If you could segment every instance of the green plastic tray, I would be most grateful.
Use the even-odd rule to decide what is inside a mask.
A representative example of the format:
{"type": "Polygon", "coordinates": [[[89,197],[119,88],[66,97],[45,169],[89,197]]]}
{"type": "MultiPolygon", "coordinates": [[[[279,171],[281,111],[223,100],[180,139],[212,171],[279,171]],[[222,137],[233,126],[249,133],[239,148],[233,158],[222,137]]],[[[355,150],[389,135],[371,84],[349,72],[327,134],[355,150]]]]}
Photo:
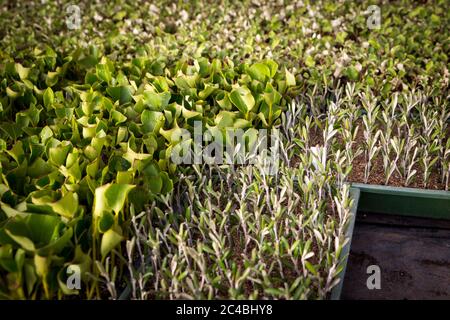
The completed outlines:
{"type": "Polygon", "coordinates": [[[347,266],[357,211],[400,215],[425,218],[434,219],[443,219],[450,220],[450,192],[400,187],[394,187],[353,183],[351,190],[351,196],[355,200],[351,211],[352,215],[350,219],[350,223],[346,232],[346,236],[349,240],[343,249],[342,253],[344,257],[343,265],[343,269],[339,276],[340,281],[336,287],[331,290],[331,300],[339,300],[344,282],[346,268],[347,266]]]}
{"type": "Polygon", "coordinates": [[[358,204],[360,197],[360,189],[352,187],[350,189],[350,194],[353,200],[353,203],[351,208],[351,212],[350,221],[345,234],[345,238],[349,240],[348,241],[343,248],[341,254],[344,258],[344,261],[342,263],[343,269],[339,275],[339,283],[332,289],[331,294],[331,300],[339,300],[340,298],[345,276],[351,244],[354,227],[355,223],[358,204]]]}
{"type": "Polygon", "coordinates": [[[358,211],[400,215],[436,219],[450,219],[450,191],[439,191],[410,188],[360,184],[352,184],[352,187],[357,188],[361,191],[359,200],[358,211]]]}

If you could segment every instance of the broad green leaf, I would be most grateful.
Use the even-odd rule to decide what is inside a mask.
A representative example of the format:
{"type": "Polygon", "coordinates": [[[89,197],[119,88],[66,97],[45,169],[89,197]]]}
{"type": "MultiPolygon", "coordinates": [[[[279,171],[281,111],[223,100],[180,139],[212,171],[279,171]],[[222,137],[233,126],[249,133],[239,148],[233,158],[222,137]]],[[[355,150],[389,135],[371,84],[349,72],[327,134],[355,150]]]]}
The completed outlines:
{"type": "Polygon", "coordinates": [[[296,85],[296,81],[294,75],[291,73],[285,68],[286,84],[289,86],[294,86],[296,85]]]}
{"type": "Polygon", "coordinates": [[[116,182],[119,184],[130,184],[132,183],[134,174],[133,171],[119,171],[118,173],[117,171],[116,182]]]}
{"type": "Polygon", "coordinates": [[[37,250],[37,254],[45,256],[49,256],[52,254],[58,254],[65,248],[70,244],[70,241],[73,235],[73,230],[72,228],[68,227],[61,236],[59,236],[55,239],[52,240],[52,242],[42,247],[37,250]]]}
{"type": "Polygon", "coordinates": [[[45,81],[45,82],[48,87],[52,87],[58,83],[59,77],[59,73],[57,72],[53,72],[49,71],[46,76],[45,81]]]}
{"type": "Polygon", "coordinates": [[[56,147],[49,148],[49,159],[51,163],[58,167],[64,164],[65,164],[69,152],[71,148],[71,145],[66,143],[67,144],[62,144],[56,147]]]}
{"type": "Polygon", "coordinates": [[[123,239],[124,239],[120,231],[117,231],[113,228],[105,232],[102,237],[101,244],[101,254],[104,259],[123,239]]]}
{"type": "Polygon", "coordinates": [[[32,178],[39,178],[44,176],[48,174],[53,171],[53,167],[47,162],[45,161],[40,157],[39,156],[27,169],[27,174],[32,178]]]}
{"type": "Polygon", "coordinates": [[[148,183],[149,188],[152,193],[157,194],[161,192],[163,185],[163,181],[161,176],[157,175],[150,178],[147,183],[148,183]]]}
{"type": "Polygon", "coordinates": [[[114,87],[109,87],[105,90],[111,98],[112,98],[114,102],[118,100],[120,104],[123,104],[128,103],[132,101],[132,92],[130,87],[128,86],[118,86],[114,87]]]}
{"type": "Polygon", "coordinates": [[[112,110],[111,113],[111,118],[114,124],[114,125],[118,125],[123,123],[127,121],[127,117],[120,112],[116,110],[112,110]]]}
{"type": "Polygon", "coordinates": [[[27,79],[28,76],[30,71],[30,68],[26,68],[21,65],[20,63],[16,63],[15,65],[15,69],[21,80],[23,80],[27,79]]]}
{"type": "Polygon", "coordinates": [[[0,125],[0,130],[1,130],[6,133],[6,134],[10,139],[14,140],[18,139],[21,135],[22,134],[22,130],[20,126],[15,123],[6,122],[2,122],[0,125]]]}
{"type": "Polygon", "coordinates": [[[229,95],[224,92],[218,93],[215,100],[222,110],[231,110],[232,108],[232,104],[229,98],[229,95]]]}
{"type": "Polygon", "coordinates": [[[49,272],[49,267],[51,262],[50,258],[46,257],[43,257],[37,254],[35,254],[34,257],[34,262],[35,268],[37,275],[41,277],[42,278],[46,277],[49,272]]]}
{"type": "Polygon", "coordinates": [[[174,79],[174,81],[177,87],[180,89],[188,91],[196,87],[196,83],[198,76],[199,75],[185,76],[187,75],[182,75],[174,79]]]}
{"type": "Polygon", "coordinates": [[[44,106],[48,109],[53,106],[54,102],[54,95],[53,91],[49,86],[45,91],[43,97],[44,106]]]}
{"type": "Polygon", "coordinates": [[[144,104],[149,106],[151,110],[157,111],[161,111],[165,109],[169,103],[171,96],[170,92],[166,92],[158,93],[148,91],[143,93],[144,99],[144,104]]]}
{"type": "Polygon", "coordinates": [[[279,104],[282,98],[281,94],[274,89],[272,88],[270,89],[266,89],[266,93],[265,91],[263,95],[264,99],[268,106],[271,106],[279,104]]]}
{"type": "Polygon", "coordinates": [[[218,85],[214,84],[215,85],[207,84],[206,84],[204,89],[203,90],[199,92],[199,97],[203,100],[205,100],[206,99],[218,89],[218,85]]]}
{"type": "Polygon", "coordinates": [[[45,144],[49,138],[51,138],[53,136],[53,132],[49,126],[45,126],[41,131],[40,135],[42,143],[45,144]]]}
{"type": "Polygon", "coordinates": [[[252,123],[251,121],[240,118],[237,118],[234,123],[233,126],[233,128],[248,128],[252,127],[252,123]]]}
{"type": "Polygon", "coordinates": [[[155,132],[159,132],[160,128],[164,125],[165,119],[164,114],[161,112],[149,110],[144,110],[141,115],[142,128],[144,133],[155,132]]]}
{"type": "Polygon", "coordinates": [[[161,192],[162,194],[166,194],[173,190],[173,183],[169,176],[167,172],[164,171],[160,173],[160,175],[162,182],[161,192]]]}
{"type": "Polygon", "coordinates": [[[254,79],[263,82],[268,78],[271,76],[271,72],[269,68],[266,64],[262,63],[254,63],[248,70],[249,75],[254,79]]]}
{"type": "Polygon", "coordinates": [[[2,202],[0,202],[0,206],[1,210],[5,213],[8,218],[11,218],[17,216],[23,216],[27,215],[27,213],[22,211],[17,210],[2,202]]]}
{"type": "Polygon", "coordinates": [[[58,216],[54,216],[37,214],[31,214],[24,217],[23,219],[26,226],[27,233],[33,241],[34,243],[40,246],[50,244],[53,240],[57,239],[57,235],[54,233],[57,231],[57,227],[61,224],[61,220],[58,216]]]}
{"type": "Polygon", "coordinates": [[[23,149],[23,145],[22,141],[19,141],[15,143],[11,150],[6,150],[6,151],[18,164],[22,163],[25,158],[25,154],[23,149]]]}
{"type": "Polygon", "coordinates": [[[53,252],[57,253],[63,249],[70,239],[72,235],[72,229],[68,228],[61,237],[59,234],[60,227],[62,224],[60,218],[56,216],[41,214],[28,214],[22,217],[17,215],[13,220],[8,221],[4,228],[5,233],[17,244],[25,250],[31,252],[38,251],[42,256],[53,252]]]}
{"type": "Polygon", "coordinates": [[[33,241],[28,238],[24,236],[17,235],[11,232],[10,230],[6,229],[5,231],[8,236],[13,240],[22,248],[27,251],[31,251],[31,252],[35,251],[35,247],[33,241]]]}
{"type": "Polygon", "coordinates": [[[273,78],[275,76],[278,69],[278,64],[274,61],[269,59],[264,62],[268,67],[270,71],[270,78],[273,78]]]}
{"type": "Polygon", "coordinates": [[[122,210],[128,195],[131,189],[135,187],[134,185],[124,184],[107,184],[99,187],[95,190],[94,207],[94,211],[93,213],[95,217],[100,217],[104,211],[113,211],[117,214],[122,210]]]}
{"type": "Polygon", "coordinates": [[[158,166],[154,163],[150,163],[144,167],[142,171],[143,176],[144,175],[146,183],[148,186],[151,192],[156,194],[161,192],[161,190],[163,186],[163,181],[158,166]]]}
{"type": "Polygon", "coordinates": [[[104,211],[99,220],[98,224],[98,228],[101,233],[104,233],[112,227],[114,223],[114,215],[111,213],[107,211],[104,211]]]}
{"type": "Polygon", "coordinates": [[[201,113],[199,112],[190,110],[183,107],[182,110],[182,115],[186,120],[190,119],[199,120],[201,119],[201,113]]]}
{"type": "Polygon", "coordinates": [[[21,96],[21,93],[13,90],[9,87],[7,87],[6,90],[7,96],[12,99],[15,99],[21,96]]]}
{"type": "Polygon", "coordinates": [[[73,218],[78,209],[78,195],[75,193],[71,192],[67,192],[61,199],[55,202],[49,204],[55,212],[66,218],[73,218]]]}
{"type": "Polygon", "coordinates": [[[162,127],[159,131],[159,132],[165,139],[171,143],[176,143],[184,139],[182,138],[190,137],[190,132],[185,129],[179,128],[177,124],[175,122],[175,126],[171,129],[165,131],[162,127]]]}
{"type": "Polygon", "coordinates": [[[24,273],[26,284],[27,293],[28,292],[32,292],[36,283],[37,283],[38,278],[37,278],[34,266],[30,263],[26,263],[24,266],[24,273]]]}
{"type": "Polygon", "coordinates": [[[235,89],[231,92],[229,96],[231,101],[241,112],[241,113],[246,114],[250,111],[252,110],[255,105],[255,100],[251,92],[247,87],[243,86],[244,87],[239,87],[235,89]]]}
{"type": "Polygon", "coordinates": [[[104,81],[109,84],[110,82],[111,84],[112,76],[111,71],[110,71],[108,66],[105,62],[104,64],[98,64],[96,67],[96,74],[98,78],[104,81]]]}
{"type": "Polygon", "coordinates": [[[232,112],[226,111],[220,111],[219,114],[217,114],[214,120],[215,124],[220,127],[225,128],[229,127],[233,127],[235,119],[236,119],[237,114],[232,112]]]}
{"type": "Polygon", "coordinates": [[[123,171],[128,169],[128,165],[130,164],[133,166],[135,165],[135,161],[138,160],[144,160],[152,157],[152,155],[150,154],[144,153],[140,153],[136,152],[130,147],[130,143],[128,141],[126,148],[126,152],[123,156],[123,158],[128,163],[123,163],[122,161],[119,163],[120,167],[118,171],[123,171]]]}

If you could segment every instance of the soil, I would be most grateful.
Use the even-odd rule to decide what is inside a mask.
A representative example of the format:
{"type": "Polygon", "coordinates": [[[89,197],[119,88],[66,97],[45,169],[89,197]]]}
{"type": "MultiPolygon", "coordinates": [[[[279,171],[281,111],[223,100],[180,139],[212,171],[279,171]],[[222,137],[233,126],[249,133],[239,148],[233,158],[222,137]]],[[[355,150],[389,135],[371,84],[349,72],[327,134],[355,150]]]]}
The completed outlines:
{"type": "MultiPolygon", "coordinates": [[[[386,181],[384,171],[382,156],[379,153],[372,161],[372,166],[368,181],[366,183],[364,177],[366,162],[364,151],[359,156],[355,158],[352,164],[352,170],[348,178],[348,182],[363,183],[381,185],[385,185],[386,181]]],[[[436,165],[431,171],[428,183],[424,187],[423,178],[423,168],[417,162],[414,168],[417,172],[411,182],[407,185],[406,185],[403,177],[396,171],[391,175],[387,185],[397,187],[405,187],[438,190],[442,190],[446,188],[442,182],[436,165]]],[[[323,145],[323,132],[315,127],[311,129],[309,134],[310,142],[309,140],[310,146],[323,145]]],[[[363,146],[365,141],[364,137],[362,120],[357,120],[355,126],[360,126],[353,147],[353,152],[356,152],[357,148],[363,146]]],[[[295,167],[300,160],[300,159],[296,157],[289,162],[291,166],[295,167]]],[[[343,138],[338,134],[336,137],[337,141],[343,145],[343,138]]],[[[450,136],[450,128],[447,133],[447,136],[450,136]]],[[[393,162],[396,159],[392,158],[393,162]]]]}
{"type": "Polygon", "coordinates": [[[359,212],[357,217],[342,295],[342,299],[450,299],[450,257],[449,253],[450,241],[450,221],[436,220],[377,214],[368,214],[359,212]],[[366,268],[371,265],[377,265],[380,269],[380,289],[369,290],[366,283],[373,273],[368,273],[366,268]]]}
{"type": "MultiPolygon", "coordinates": [[[[385,177],[382,157],[379,153],[372,162],[372,166],[367,183],[370,184],[385,185],[385,177]]],[[[349,181],[352,182],[365,183],[364,176],[366,161],[364,152],[354,159],[352,171],[349,177],[349,181]]],[[[430,189],[441,190],[445,188],[445,186],[440,180],[440,176],[435,165],[435,169],[431,171],[428,183],[427,184],[426,189],[430,189]]],[[[424,188],[423,178],[423,169],[418,163],[414,167],[417,172],[411,183],[406,187],[414,188],[424,188]]],[[[358,120],[356,124],[359,128],[354,146],[354,151],[356,151],[357,146],[363,145],[365,140],[363,126],[361,120],[358,120]]],[[[390,178],[388,185],[396,187],[405,187],[404,180],[399,173],[395,171],[390,178]]],[[[392,158],[393,162],[396,159],[392,158]]],[[[393,130],[394,133],[397,130],[393,130]]]]}

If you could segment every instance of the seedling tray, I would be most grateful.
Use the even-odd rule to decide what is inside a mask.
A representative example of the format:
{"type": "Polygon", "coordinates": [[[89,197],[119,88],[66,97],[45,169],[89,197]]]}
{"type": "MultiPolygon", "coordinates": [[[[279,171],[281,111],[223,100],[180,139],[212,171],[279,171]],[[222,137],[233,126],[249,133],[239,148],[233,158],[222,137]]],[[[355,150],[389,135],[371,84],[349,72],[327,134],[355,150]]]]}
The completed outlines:
{"type": "Polygon", "coordinates": [[[358,184],[352,184],[352,187],[357,188],[361,191],[358,207],[358,211],[410,216],[434,219],[450,219],[450,192],[446,191],[438,191],[399,187],[392,187],[376,185],[358,184]]]}
{"type": "Polygon", "coordinates": [[[340,299],[344,282],[355,224],[357,212],[370,212],[379,214],[385,217],[384,220],[389,220],[391,216],[404,216],[405,219],[416,218],[425,225],[432,225],[433,221],[442,220],[450,220],[450,192],[446,191],[437,191],[398,187],[392,187],[376,185],[358,184],[352,184],[352,197],[357,208],[352,208],[352,214],[346,236],[349,240],[345,246],[343,252],[345,259],[343,263],[343,270],[340,275],[340,282],[331,292],[331,299],[336,300],[340,299]]]}
{"type": "Polygon", "coordinates": [[[360,197],[360,188],[350,187],[350,194],[353,200],[353,203],[351,209],[351,215],[349,225],[346,232],[345,237],[348,241],[343,248],[341,254],[344,258],[343,265],[343,269],[339,277],[340,280],[336,287],[332,290],[331,295],[331,300],[339,300],[340,298],[344,282],[344,279],[348,261],[348,258],[350,251],[352,237],[355,223],[357,210],[360,197]]]}

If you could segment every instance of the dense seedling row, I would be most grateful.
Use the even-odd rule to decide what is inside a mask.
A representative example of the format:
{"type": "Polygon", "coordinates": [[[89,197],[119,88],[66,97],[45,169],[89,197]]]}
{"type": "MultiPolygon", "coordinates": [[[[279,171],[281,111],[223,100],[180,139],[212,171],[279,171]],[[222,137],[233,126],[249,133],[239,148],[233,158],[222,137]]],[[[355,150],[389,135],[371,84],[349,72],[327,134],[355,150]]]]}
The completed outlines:
{"type": "MultiPolygon", "coordinates": [[[[350,213],[351,200],[348,185],[342,185],[349,171],[343,160],[340,165],[334,159],[344,160],[342,150],[333,151],[329,146],[318,150],[307,145],[298,145],[284,135],[280,147],[281,156],[278,174],[268,175],[262,158],[257,158],[255,166],[196,166],[192,170],[182,170],[177,188],[167,197],[160,197],[149,207],[149,212],[134,216],[132,220],[136,236],[127,242],[128,264],[132,278],[131,294],[133,298],[203,299],[208,298],[272,298],[295,299],[325,298],[338,281],[337,276],[342,269],[340,252],[346,241],[344,234],[350,213]],[[296,154],[303,154],[294,164],[289,161],[296,154]]],[[[282,128],[288,133],[307,128],[295,122],[301,111],[294,104],[290,110],[291,118],[283,118],[282,128]]]]}

